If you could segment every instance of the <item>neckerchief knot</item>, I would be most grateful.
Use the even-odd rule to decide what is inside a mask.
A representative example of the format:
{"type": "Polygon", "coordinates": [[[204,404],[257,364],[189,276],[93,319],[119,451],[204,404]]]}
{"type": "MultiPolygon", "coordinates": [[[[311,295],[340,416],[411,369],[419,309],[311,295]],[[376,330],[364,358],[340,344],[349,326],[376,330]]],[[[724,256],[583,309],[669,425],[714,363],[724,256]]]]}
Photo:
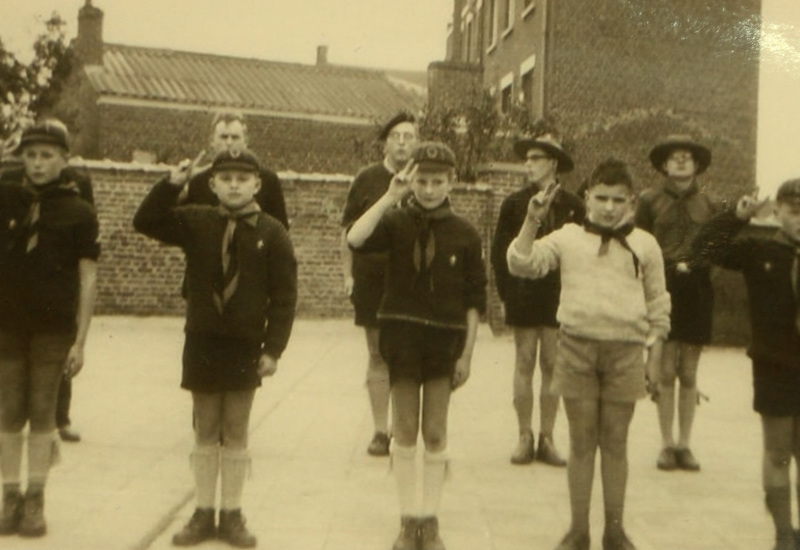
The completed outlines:
{"type": "Polygon", "coordinates": [[[616,240],[620,245],[631,253],[634,267],[635,277],[638,278],[640,261],[638,257],[627,241],[627,237],[634,229],[633,223],[629,222],[613,228],[598,225],[587,218],[584,222],[583,226],[585,231],[592,234],[598,234],[601,238],[601,245],[598,251],[598,255],[602,256],[608,253],[609,244],[611,240],[616,240]]]}

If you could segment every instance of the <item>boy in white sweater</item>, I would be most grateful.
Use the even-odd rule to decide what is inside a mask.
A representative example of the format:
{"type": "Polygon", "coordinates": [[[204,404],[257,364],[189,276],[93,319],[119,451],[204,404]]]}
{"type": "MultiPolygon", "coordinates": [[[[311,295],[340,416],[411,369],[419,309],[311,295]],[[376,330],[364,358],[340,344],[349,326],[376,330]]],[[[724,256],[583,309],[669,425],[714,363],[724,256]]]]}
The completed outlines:
{"type": "Polygon", "coordinates": [[[622,523],[627,475],[627,438],[636,400],[657,389],[657,373],[662,343],[669,331],[670,299],[665,287],[663,259],[660,248],[652,235],[634,227],[632,221],[635,199],[632,180],[625,163],[613,159],[600,163],[591,175],[586,194],[587,218],[583,226],[570,224],[538,240],[534,240],[538,227],[549,208],[557,187],[540,192],[531,199],[526,219],[518,235],[508,248],[507,258],[511,275],[538,279],[558,267],[561,271],[561,296],[557,317],[560,327],[558,356],[551,389],[563,397],[569,425],[571,446],[567,469],[572,516],[571,527],[556,550],[589,550],[589,513],[596,452],[600,448],[605,515],[604,550],[633,550],[634,546],[624,532],[622,523]]]}

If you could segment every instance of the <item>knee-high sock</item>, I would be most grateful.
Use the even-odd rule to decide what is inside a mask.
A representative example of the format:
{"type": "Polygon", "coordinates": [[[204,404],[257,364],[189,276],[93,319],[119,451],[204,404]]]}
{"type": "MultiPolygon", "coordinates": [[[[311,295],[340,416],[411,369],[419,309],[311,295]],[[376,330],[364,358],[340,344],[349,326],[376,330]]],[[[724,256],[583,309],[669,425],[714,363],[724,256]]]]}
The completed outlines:
{"type": "Polygon", "coordinates": [[[20,475],[22,454],[23,436],[21,432],[14,433],[6,432],[0,432],[0,473],[4,484],[15,484],[18,486],[20,482],[20,475]]]}
{"type": "Polygon", "coordinates": [[[789,485],[780,487],[765,487],[766,499],[766,504],[774,523],[777,535],[784,535],[792,533],[791,506],[791,490],[789,485]]]}
{"type": "Polygon", "coordinates": [[[28,436],[28,489],[44,487],[47,479],[50,468],[58,462],[59,458],[59,453],[58,440],[56,436],[56,431],[42,433],[30,432],[28,436]]]}
{"type": "Polygon", "coordinates": [[[220,508],[227,511],[239,509],[241,506],[241,498],[245,480],[249,472],[251,463],[251,459],[247,449],[231,449],[223,445],[221,449],[221,504],[220,508]]]}
{"type": "Polygon", "coordinates": [[[695,387],[685,387],[681,386],[679,390],[678,409],[679,438],[677,447],[688,448],[692,430],[697,404],[698,392],[695,387]]]}
{"type": "Polygon", "coordinates": [[[197,508],[215,508],[217,480],[219,469],[219,445],[196,445],[190,456],[190,463],[192,468],[195,481],[196,497],[196,504],[197,508]]]}
{"type": "Polygon", "coordinates": [[[797,509],[798,517],[800,520],[800,481],[796,486],[797,509]]]}
{"type": "Polygon", "coordinates": [[[447,469],[448,459],[446,450],[436,452],[426,451],[424,455],[423,482],[423,494],[422,517],[436,516],[438,512],[447,469]]]}
{"type": "Polygon", "coordinates": [[[412,446],[404,447],[393,442],[392,447],[392,468],[396,482],[398,491],[400,510],[402,516],[418,516],[417,497],[416,447],[412,446]]]}

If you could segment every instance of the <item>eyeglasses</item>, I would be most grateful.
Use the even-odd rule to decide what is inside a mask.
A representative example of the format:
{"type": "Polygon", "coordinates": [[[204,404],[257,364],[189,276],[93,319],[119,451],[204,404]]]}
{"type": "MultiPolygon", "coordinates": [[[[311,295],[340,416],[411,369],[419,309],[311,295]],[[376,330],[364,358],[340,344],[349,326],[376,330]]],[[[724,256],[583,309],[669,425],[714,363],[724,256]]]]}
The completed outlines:
{"type": "Polygon", "coordinates": [[[551,157],[547,155],[537,154],[534,154],[526,156],[526,161],[537,161],[541,160],[550,159],[551,157]]]}
{"type": "Polygon", "coordinates": [[[416,134],[411,132],[389,132],[387,139],[394,141],[401,141],[401,140],[406,142],[411,141],[416,139],[416,134]]]}

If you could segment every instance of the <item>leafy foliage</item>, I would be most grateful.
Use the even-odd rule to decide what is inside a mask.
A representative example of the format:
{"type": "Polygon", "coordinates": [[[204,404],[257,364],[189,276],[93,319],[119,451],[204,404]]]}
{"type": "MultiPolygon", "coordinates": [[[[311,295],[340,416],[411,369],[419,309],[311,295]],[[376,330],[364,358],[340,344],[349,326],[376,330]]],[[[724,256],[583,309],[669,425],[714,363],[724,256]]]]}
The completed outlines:
{"type": "Polygon", "coordinates": [[[526,105],[518,102],[512,103],[506,113],[501,113],[497,105],[496,97],[485,91],[475,101],[462,108],[447,107],[443,108],[425,107],[420,122],[420,134],[422,139],[443,141],[453,149],[457,158],[457,172],[460,181],[473,182],[477,179],[479,167],[488,161],[505,161],[514,160],[513,143],[520,135],[539,135],[545,133],[550,133],[560,138],[557,121],[551,118],[537,119],[526,105]]]}
{"type": "Polygon", "coordinates": [[[38,36],[33,45],[34,57],[28,65],[22,63],[0,43],[0,136],[7,137],[13,134],[39,116],[49,111],[57,101],[64,83],[70,74],[74,64],[74,53],[72,47],[66,41],[64,29],[66,22],[55,12],[45,23],[45,32],[38,36]]]}

